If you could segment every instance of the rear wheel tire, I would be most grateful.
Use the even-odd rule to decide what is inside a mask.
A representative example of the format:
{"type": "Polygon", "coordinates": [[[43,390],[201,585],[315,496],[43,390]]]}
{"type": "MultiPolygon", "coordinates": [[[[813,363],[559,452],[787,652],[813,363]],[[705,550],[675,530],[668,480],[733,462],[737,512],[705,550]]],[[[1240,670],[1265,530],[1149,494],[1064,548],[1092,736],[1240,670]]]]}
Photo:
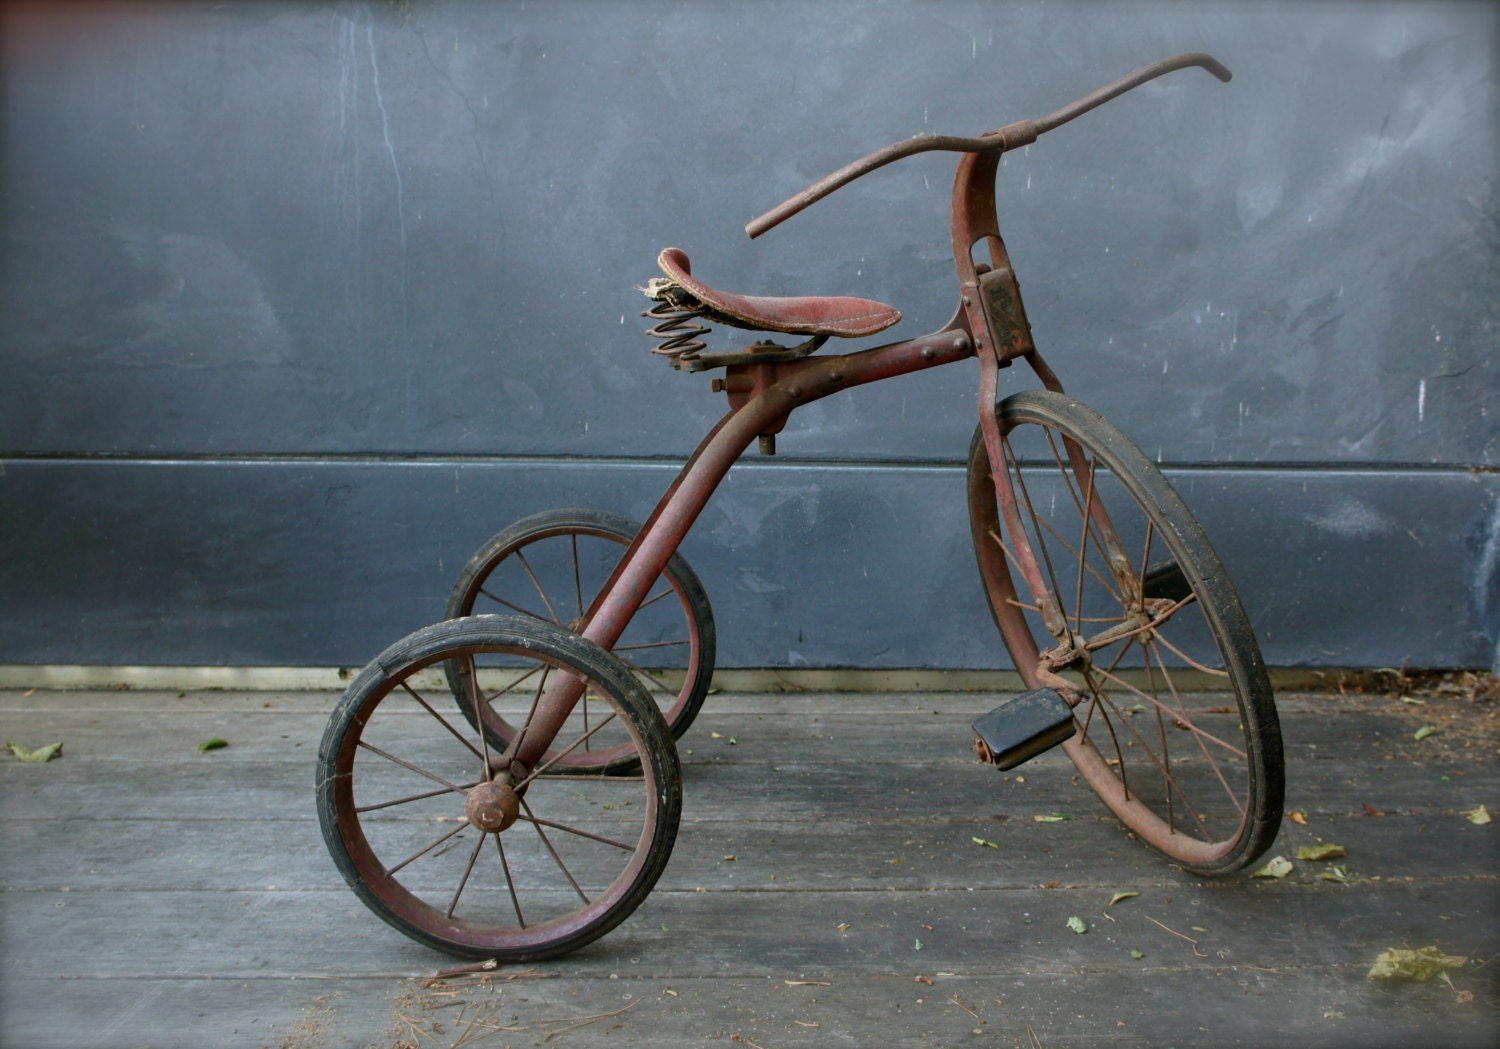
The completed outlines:
{"type": "MultiPolygon", "coordinates": [[[[604,511],[571,508],[546,511],[521,519],[495,535],[472,556],[453,587],[444,618],[451,619],[488,613],[524,615],[581,634],[589,607],[642,526],[622,516],[604,511]]],[[[611,652],[628,665],[657,703],[673,739],[681,738],[699,712],[709,689],[716,655],[716,633],[711,607],[701,582],[683,557],[675,553],[611,652]]],[[[473,719],[479,687],[474,681],[474,662],[455,658],[444,666],[451,689],[464,715],[473,719]]],[[[613,753],[592,747],[564,759],[576,769],[602,768],[631,773],[637,767],[628,752],[613,753]]],[[[515,739],[516,727],[499,711],[482,702],[477,708],[493,746],[503,750],[515,739]]]]}

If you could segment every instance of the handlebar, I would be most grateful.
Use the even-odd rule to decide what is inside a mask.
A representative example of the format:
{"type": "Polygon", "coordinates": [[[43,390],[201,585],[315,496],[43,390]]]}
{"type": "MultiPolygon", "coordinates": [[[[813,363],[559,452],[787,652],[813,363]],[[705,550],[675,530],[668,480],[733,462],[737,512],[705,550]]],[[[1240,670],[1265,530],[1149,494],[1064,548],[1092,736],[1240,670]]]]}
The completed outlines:
{"type": "Polygon", "coordinates": [[[1182,54],[1153,63],[1091,93],[1039,120],[1022,120],[975,138],[929,134],[919,135],[888,146],[851,163],[820,180],[798,194],[748,223],[745,228],[752,240],[848,183],[887,164],[921,152],[946,151],[965,153],[1005,151],[1029,144],[1040,136],[1146,82],[1179,69],[1195,66],[1203,68],[1221,81],[1228,82],[1232,76],[1230,70],[1205,52],[1182,54]]]}

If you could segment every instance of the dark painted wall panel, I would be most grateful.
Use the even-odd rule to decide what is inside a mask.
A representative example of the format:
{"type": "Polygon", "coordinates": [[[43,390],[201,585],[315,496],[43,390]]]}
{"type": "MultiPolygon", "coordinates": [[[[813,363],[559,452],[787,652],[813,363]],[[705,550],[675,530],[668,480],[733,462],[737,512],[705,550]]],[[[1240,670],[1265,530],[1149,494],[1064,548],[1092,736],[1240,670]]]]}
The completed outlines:
{"type": "MultiPolygon", "coordinates": [[[[921,130],[971,133],[1045,111],[1147,60],[1182,49],[1211,48],[1238,72],[1230,86],[1187,72],[1124,98],[1007,161],[1001,203],[1039,339],[1073,378],[1074,391],[1180,461],[1493,462],[1500,447],[1493,334],[1500,305],[1495,158],[1500,149],[1494,46],[1500,22],[1492,5],[1115,5],[563,2],[550,4],[175,4],[143,14],[122,3],[60,27],[36,16],[8,16],[3,70],[5,392],[0,394],[0,446],[18,451],[341,451],[681,454],[717,409],[645,356],[637,293],[663,244],[685,246],[712,280],[769,292],[836,290],[894,301],[908,312],[910,333],[945,321],[954,301],[945,235],[949,158],[924,157],[879,174],[752,245],[739,224],[857,154],[921,130]]],[[[892,387],[799,449],[808,455],[948,455],[969,424],[928,409],[896,431],[881,428],[914,395],[892,387]]],[[[964,407],[970,379],[953,373],[917,395],[932,405],[964,407]]]]}
{"type": "MultiPolygon", "coordinates": [[[[850,292],[899,304],[907,336],[943,323],[955,300],[945,235],[951,158],[921,157],[878,173],[752,244],[741,223],[856,155],[918,131],[977,132],[1052,108],[1144,62],[1179,50],[1210,49],[1237,73],[1226,87],[1193,70],[1142,89],[1006,159],[1000,209],[1038,340],[1074,391],[1168,463],[1271,470],[1185,473],[1278,661],[1315,664],[1492,662],[1500,624],[1500,534],[1491,471],[1500,459],[1499,9],[1485,4],[642,2],[446,3],[0,5],[0,450],[1,662],[357,662],[433,612],[469,546],[516,514],[571,501],[645,514],[670,469],[603,463],[523,467],[513,457],[683,457],[723,409],[702,380],[673,374],[648,355],[639,292],[662,245],[686,247],[707,280],[752,292],[850,292]],[[346,461],[370,455],[490,458],[468,466],[346,461]],[[434,478],[453,470],[485,494],[451,494],[434,478]],[[130,461],[73,462],[104,452],[130,461]]],[[[965,364],[829,400],[798,415],[781,448],[828,466],[738,470],[689,550],[731,624],[725,660],[738,665],[985,666],[992,655],[968,628],[977,604],[944,610],[948,584],[969,578],[957,498],[926,465],[907,472],[875,463],[957,461],[973,423],[975,366],[965,364]],[[932,528],[943,549],[910,565],[909,528],[932,528]],[[756,520],[789,544],[780,556],[749,525],[756,520]]]]}
{"type": "MultiPolygon", "coordinates": [[[[553,506],[591,505],[643,519],[674,472],[670,464],[554,462],[135,463],[28,461],[4,463],[0,571],[0,663],[92,661],[125,664],[360,665],[395,638],[440,617],[448,588],[473,549],[510,520],[553,506]]],[[[683,547],[715,606],[721,666],[999,667],[1008,665],[980,592],[964,514],[963,471],[957,466],[858,467],[749,462],[735,469],[683,547]]],[[[1500,621],[1500,478],[1460,472],[1288,472],[1188,470],[1170,476],[1209,531],[1238,585],[1270,663],[1278,665],[1488,665],[1500,621]]]]}

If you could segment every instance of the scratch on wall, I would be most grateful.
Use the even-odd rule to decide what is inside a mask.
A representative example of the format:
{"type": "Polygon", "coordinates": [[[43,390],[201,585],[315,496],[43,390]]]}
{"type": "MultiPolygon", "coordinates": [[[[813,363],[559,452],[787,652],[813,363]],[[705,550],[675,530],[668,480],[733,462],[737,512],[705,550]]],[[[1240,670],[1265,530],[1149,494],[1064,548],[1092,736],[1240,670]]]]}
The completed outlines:
{"type": "Polygon", "coordinates": [[[404,209],[404,186],[395,150],[392,142],[389,115],[383,99],[380,82],[377,54],[373,38],[373,23],[366,23],[367,39],[371,61],[373,90],[381,114],[384,143],[391,163],[397,189],[397,211],[401,256],[403,323],[405,327],[407,307],[407,236],[404,209]]]}
{"type": "Polygon", "coordinates": [[[382,95],[377,53],[373,37],[373,19],[365,24],[372,74],[373,91],[381,114],[383,139],[395,178],[400,257],[400,289],[402,324],[402,340],[404,363],[405,418],[411,419],[412,375],[409,347],[409,311],[408,286],[407,232],[404,208],[404,185],[392,139],[389,114],[382,95]]]}

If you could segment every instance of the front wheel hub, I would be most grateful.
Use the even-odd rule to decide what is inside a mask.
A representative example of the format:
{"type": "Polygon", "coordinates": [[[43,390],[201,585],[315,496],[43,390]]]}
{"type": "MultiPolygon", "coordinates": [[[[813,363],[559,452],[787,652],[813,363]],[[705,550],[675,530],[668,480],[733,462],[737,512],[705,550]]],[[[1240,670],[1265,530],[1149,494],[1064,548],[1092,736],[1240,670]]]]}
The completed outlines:
{"type": "Polygon", "coordinates": [[[494,781],[480,784],[469,791],[466,797],[466,813],[470,824],[486,833],[506,831],[518,818],[520,811],[520,798],[508,783],[494,781]]]}

